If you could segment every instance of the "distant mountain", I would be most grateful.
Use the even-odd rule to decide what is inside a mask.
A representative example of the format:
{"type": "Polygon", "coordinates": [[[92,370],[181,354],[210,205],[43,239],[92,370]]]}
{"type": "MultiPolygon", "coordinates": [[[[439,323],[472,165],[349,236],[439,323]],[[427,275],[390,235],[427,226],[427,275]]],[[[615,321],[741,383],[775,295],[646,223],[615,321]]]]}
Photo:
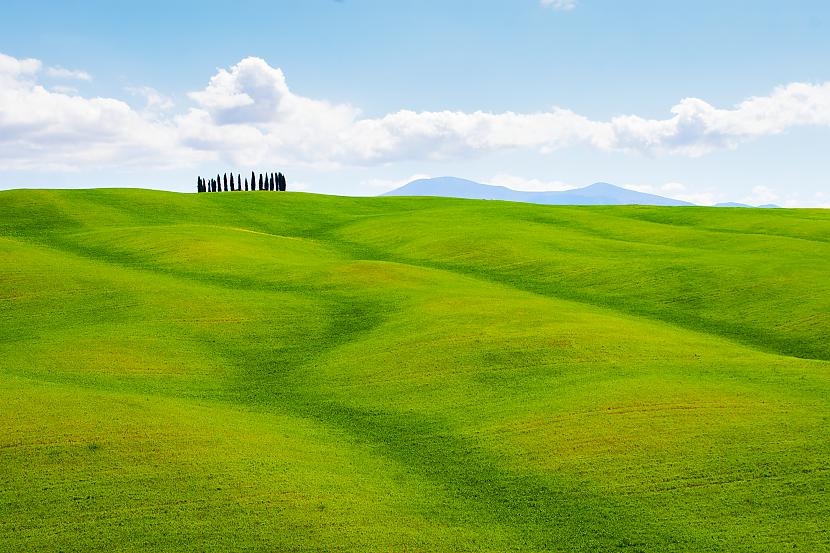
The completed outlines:
{"type": "Polygon", "coordinates": [[[519,191],[501,186],[493,186],[453,177],[440,177],[436,178],[416,180],[382,195],[386,196],[433,196],[475,199],[501,200],[552,205],[636,205],[683,206],[695,205],[690,203],[656,195],[637,192],[606,183],[597,183],[581,188],[564,191],[535,192],[519,191]]]}
{"type": "Polygon", "coordinates": [[[780,208],[780,206],[773,204],[766,204],[757,206],[753,206],[748,204],[733,202],[726,202],[722,203],[718,203],[713,206],[716,207],[730,207],[753,208],[755,207],[760,208],[780,208]]]}
{"type": "Polygon", "coordinates": [[[723,203],[718,203],[713,206],[714,207],[733,207],[748,208],[752,208],[753,206],[746,204],[734,202],[721,202],[723,203]]]}

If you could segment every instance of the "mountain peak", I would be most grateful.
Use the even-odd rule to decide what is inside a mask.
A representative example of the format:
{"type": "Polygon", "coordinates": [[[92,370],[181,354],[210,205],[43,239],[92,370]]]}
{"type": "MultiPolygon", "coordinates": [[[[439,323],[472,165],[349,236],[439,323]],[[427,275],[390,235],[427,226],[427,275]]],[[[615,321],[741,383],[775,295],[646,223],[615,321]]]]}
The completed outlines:
{"type": "Polygon", "coordinates": [[[389,196],[433,196],[472,199],[500,200],[553,205],[694,205],[687,202],[626,189],[609,183],[598,182],[582,188],[563,191],[544,191],[538,192],[520,191],[500,186],[493,186],[455,177],[447,176],[443,177],[416,180],[382,195],[389,196]]]}

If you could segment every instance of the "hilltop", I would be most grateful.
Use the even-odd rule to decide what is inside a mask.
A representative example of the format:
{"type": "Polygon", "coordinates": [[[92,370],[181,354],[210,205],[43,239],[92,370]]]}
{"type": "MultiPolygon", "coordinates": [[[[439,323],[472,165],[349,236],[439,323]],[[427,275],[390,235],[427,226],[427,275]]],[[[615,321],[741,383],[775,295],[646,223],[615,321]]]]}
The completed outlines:
{"type": "Polygon", "coordinates": [[[818,551],[830,547],[826,493],[830,447],[830,214],[825,210],[766,210],[639,206],[554,206],[441,198],[348,198],[296,193],[187,194],[114,189],[104,190],[0,192],[0,479],[0,550],[97,550],[586,551],[818,551]]]}

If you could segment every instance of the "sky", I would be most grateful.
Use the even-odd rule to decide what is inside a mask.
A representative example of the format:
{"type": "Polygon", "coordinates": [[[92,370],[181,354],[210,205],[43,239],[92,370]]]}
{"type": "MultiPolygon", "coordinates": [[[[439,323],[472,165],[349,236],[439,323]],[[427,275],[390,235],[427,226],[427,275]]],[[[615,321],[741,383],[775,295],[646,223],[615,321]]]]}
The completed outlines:
{"type": "Polygon", "coordinates": [[[218,1],[4,0],[0,22],[0,189],[31,188],[139,187],[194,192],[197,175],[283,171],[290,190],[353,195],[376,195],[421,177],[450,175],[525,190],[562,190],[601,181],[703,204],[730,201],[798,207],[830,207],[830,2],[798,0],[663,1],[607,0],[364,0],[218,1]]]}

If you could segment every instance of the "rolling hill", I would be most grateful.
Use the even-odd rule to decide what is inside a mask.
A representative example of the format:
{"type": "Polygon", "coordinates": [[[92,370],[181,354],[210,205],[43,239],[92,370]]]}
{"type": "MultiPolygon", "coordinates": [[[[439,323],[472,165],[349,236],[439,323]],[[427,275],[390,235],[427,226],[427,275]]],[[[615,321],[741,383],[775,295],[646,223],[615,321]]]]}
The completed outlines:
{"type": "Polygon", "coordinates": [[[186,194],[125,190],[0,191],[0,551],[150,550],[155,551],[818,551],[830,549],[828,488],[830,469],[830,214],[824,210],[753,210],[635,206],[552,206],[439,198],[345,198],[296,193],[186,194]]]}
{"type": "Polygon", "coordinates": [[[382,195],[385,196],[432,196],[471,199],[500,200],[550,205],[648,205],[671,206],[691,206],[691,203],[651,194],[637,192],[606,183],[597,183],[581,188],[563,191],[528,192],[515,190],[505,187],[482,184],[469,180],[452,177],[439,177],[416,180],[382,195]]]}

